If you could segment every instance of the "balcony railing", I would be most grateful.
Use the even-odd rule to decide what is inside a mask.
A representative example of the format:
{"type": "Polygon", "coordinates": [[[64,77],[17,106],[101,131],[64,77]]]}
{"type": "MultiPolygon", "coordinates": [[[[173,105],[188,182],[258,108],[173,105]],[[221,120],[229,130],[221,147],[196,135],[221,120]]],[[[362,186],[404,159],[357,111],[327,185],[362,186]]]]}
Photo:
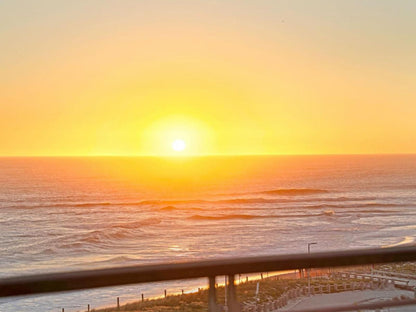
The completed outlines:
{"type": "MultiPolygon", "coordinates": [[[[216,260],[123,267],[35,275],[14,277],[0,279],[0,297],[4,297],[59,292],[131,284],[185,279],[207,277],[209,282],[208,303],[208,311],[213,312],[218,310],[216,299],[215,276],[228,276],[229,280],[227,287],[228,299],[227,303],[229,312],[240,311],[241,308],[236,299],[236,293],[234,279],[235,274],[265,272],[314,268],[321,268],[376,264],[412,261],[416,261],[416,247],[394,247],[396,248],[368,249],[328,252],[322,252],[310,254],[300,254],[235,258],[216,260]]],[[[377,309],[394,306],[416,304],[415,298],[399,301],[389,301],[359,305],[318,309],[322,311],[355,311],[361,309],[377,309]]]]}

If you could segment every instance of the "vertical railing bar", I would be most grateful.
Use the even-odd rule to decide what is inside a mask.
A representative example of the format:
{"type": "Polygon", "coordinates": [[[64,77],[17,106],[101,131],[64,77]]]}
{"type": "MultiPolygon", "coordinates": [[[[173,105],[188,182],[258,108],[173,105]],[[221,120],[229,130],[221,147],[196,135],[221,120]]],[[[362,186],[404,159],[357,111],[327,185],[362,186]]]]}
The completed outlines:
{"type": "Polygon", "coordinates": [[[215,276],[210,276],[209,278],[209,282],[208,301],[208,312],[217,312],[217,307],[216,292],[215,276]]]}
{"type": "Polygon", "coordinates": [[[235,277],[233,273],[232,275],[228,275],[228,281],[229,279],[228,286],[228,303],[227,301],[228,307],[228,312],[240,312],[240,306],[237,300],[235,284],[235,277]]]}

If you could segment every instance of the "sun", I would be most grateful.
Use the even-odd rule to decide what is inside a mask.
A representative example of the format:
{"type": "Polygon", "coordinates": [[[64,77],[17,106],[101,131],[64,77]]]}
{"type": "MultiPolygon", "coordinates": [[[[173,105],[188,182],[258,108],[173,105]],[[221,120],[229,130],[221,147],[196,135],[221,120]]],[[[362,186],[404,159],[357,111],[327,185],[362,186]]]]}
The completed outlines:
{"type": "Polygon", "coordinates": [[[171,145],[173,150],[178,151],[176,152],[182,151],[186,148],[186,144],[185,141],[180,139],[175,139],[177,140],[173,141],[171,145]]]}

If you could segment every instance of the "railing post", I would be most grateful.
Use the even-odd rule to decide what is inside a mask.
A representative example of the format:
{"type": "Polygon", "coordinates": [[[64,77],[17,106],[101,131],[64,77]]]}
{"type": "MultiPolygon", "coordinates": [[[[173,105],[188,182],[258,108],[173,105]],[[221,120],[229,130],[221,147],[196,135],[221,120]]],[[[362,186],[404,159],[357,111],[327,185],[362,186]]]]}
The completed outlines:
{"type": "Polygon", "coordinates": [[[217,312],[216,292],[215,285],[215,276],[210,276],[209,279],[209,283],[208,302],[208,312],[217,312]]]}
{"type": "Polygon", "coordinates": [[[236,291],[235,286],[235,278],[233,274],[228,276],[229,281],[228,286],[228,303],[227,301],[228,308],[228,312],[240,312],[241,310],[238,302],[237,301],[236,291]]]}

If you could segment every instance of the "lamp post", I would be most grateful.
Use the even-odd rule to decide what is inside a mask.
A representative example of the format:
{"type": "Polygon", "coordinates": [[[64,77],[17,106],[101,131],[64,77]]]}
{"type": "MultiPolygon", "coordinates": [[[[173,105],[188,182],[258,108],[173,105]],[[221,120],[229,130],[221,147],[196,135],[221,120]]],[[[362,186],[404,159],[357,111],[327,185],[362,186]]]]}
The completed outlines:
{"type": "MultiPolygon", "coordinates": [[[[308,269],[308,294],[310,297],[311,292],[310,281],[310,266],[308,269]]],[[[307,244],[308,250],[308,255],[310,255],[310,246],[313,245],[317,244],[317,242],[312,242],[307,244]]]]}

